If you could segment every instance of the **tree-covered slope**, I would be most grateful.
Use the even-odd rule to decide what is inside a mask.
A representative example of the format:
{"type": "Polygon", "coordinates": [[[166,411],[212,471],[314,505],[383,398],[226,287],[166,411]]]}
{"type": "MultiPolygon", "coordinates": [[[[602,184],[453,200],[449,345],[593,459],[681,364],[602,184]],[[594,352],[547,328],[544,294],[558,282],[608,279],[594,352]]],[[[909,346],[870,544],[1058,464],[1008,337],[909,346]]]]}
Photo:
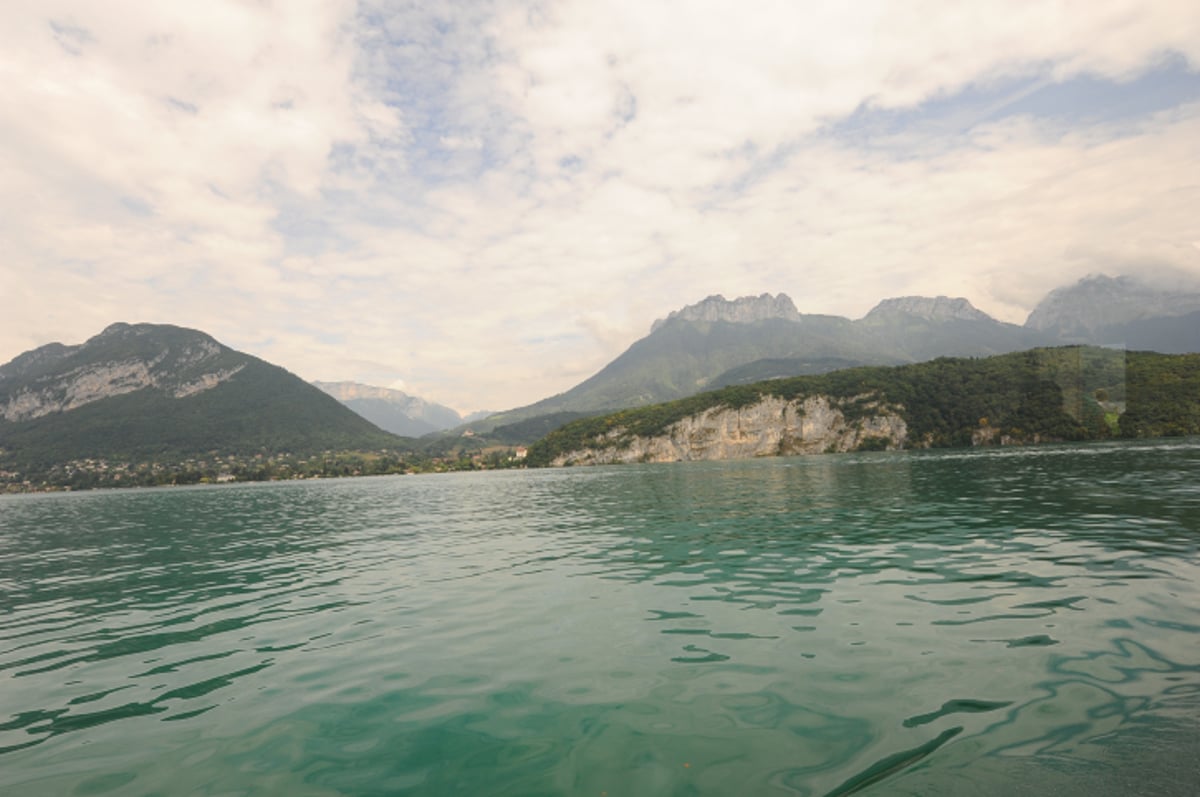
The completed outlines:
{"type": "Polygon", "coordinates": [[[942,358],[927,362],[893,367],[862,367],[828,373],[730,387],[674,401],[575,421],[549,434],[530,448],[529,464],[546,465],[565,452],[621,444],[623,440],[661,435],[677,422],[715,407],[737,408],[752,405],[769,396],[790,400],[818,396],[833,397],[848,416],[866,412],[879,401],[898,408],[908,428],[909,446],[967,446],[978,440],[1011,441],[1101,439],[1117,435],[1126,437],[1200,434],[1200,355],[1162,355],[1084,347],[1033,350],[978,359],[942,358]]]}

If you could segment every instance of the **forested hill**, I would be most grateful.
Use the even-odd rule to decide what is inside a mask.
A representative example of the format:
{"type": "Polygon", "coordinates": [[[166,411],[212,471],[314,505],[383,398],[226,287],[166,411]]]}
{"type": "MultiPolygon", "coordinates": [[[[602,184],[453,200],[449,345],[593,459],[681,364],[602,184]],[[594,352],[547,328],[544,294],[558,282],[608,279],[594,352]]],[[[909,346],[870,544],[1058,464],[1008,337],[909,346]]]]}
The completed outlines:
{"type": "MultiPolygon", "coordinates": [[[[739,410],[761,406],[766,399],[779,399],[799,409],[808,398],[823,397],[838,414],[842,429],[862,428],[863,420],[883,414],[902,420],[903,433],[890,437],[850,436],[861,447],[904,448],[966,446],[974,444],[1090,440],[1118,437],[1151,437],[1200,434],[1200,354],[1168,355],[1077,346],[1039,349],[978,359],[941,358],[927,362],[893,367],[866,367],[731,387],[675,401],[578,420],[551,433],[530,448],[528,463],[549,466],[572,452],[628,449],[636,441],[677,436],[684,420],[694,428],[701,417],[718,409],[739,410]]],[[[703,434],[721,434],[720,429],[708,428],[703,434]]],[[[777,423],[785,423],[785,411],[777,423]]]]}

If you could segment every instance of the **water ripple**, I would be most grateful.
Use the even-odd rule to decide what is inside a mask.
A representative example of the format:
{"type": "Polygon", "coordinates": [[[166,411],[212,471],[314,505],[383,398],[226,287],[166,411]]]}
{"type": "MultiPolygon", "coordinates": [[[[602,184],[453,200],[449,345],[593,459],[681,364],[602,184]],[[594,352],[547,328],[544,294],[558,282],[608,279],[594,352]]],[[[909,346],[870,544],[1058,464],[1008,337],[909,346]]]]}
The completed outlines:
{"type": "MultiPolygon", "coordinates": [[[[1196,737],[1200,704],[1200,443],[1177,443],[841,457],[45,496],[0,498],[0,790],[26,794],[122,792],[372,794],[408,793],[997,794],[1032,778],[1064,788],[1053,773],[1070,769],[1089,794],[1114,794],[1142,750],[1177,750],[1196,737]]],[[[1156,794],[1183,794],[1195,780],[1184,756],[1170,769],[1152,754],[1156,794]]]]}

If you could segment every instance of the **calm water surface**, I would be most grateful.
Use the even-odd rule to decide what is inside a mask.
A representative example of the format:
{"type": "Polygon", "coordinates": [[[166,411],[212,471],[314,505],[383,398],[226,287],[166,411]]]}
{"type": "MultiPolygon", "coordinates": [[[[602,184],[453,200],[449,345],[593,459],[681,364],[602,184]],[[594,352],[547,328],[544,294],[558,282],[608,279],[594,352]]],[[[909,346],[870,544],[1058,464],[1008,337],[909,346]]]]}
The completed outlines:
{"type": "Polygon", "coordinates": [[[893,795],[1192,795],[1200,791],[1200,439],[1183,441],[976,452],[864,455],[14,497],[0,498],[0,793],[18,795],[893,795]]]}

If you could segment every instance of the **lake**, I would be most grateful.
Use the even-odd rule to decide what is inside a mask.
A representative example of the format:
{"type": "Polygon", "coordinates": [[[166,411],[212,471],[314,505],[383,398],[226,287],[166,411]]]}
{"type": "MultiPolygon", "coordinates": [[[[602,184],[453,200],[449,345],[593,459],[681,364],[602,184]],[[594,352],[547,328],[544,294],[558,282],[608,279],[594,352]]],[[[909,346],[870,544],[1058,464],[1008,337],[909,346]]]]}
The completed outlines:
{"type": "Polygon", "coordinates": [[[0,497],[0,793],[17,795],[890,795],[1193,795],[1200,789],[1200,439],[1077,446],[854,455],[0,497]]]}

